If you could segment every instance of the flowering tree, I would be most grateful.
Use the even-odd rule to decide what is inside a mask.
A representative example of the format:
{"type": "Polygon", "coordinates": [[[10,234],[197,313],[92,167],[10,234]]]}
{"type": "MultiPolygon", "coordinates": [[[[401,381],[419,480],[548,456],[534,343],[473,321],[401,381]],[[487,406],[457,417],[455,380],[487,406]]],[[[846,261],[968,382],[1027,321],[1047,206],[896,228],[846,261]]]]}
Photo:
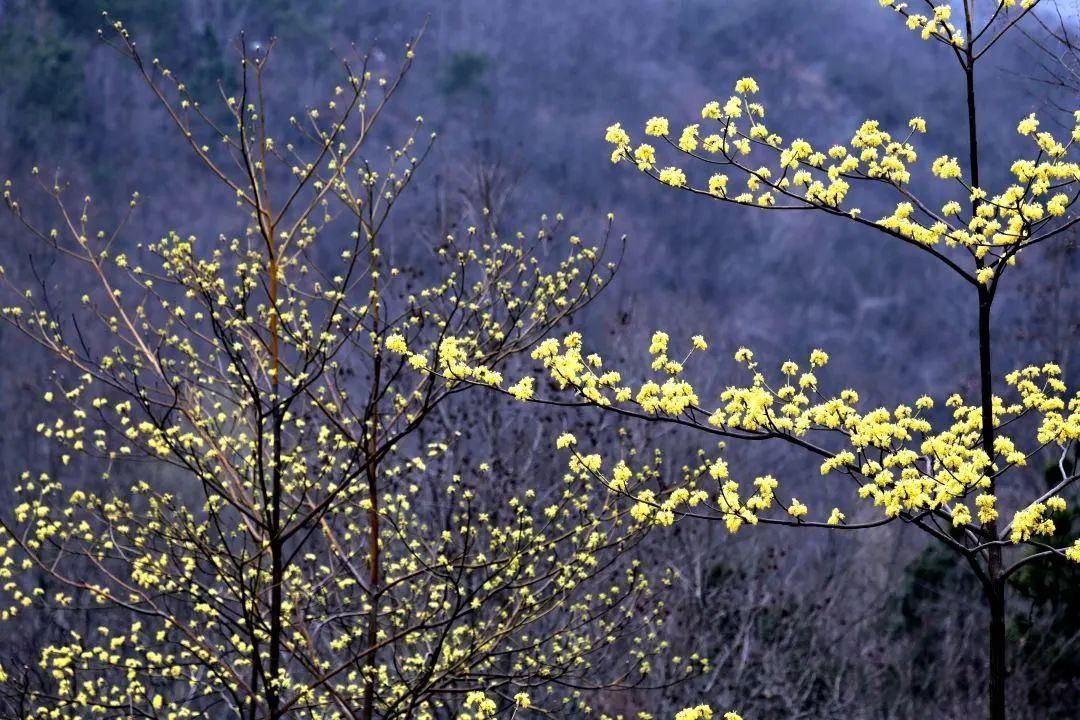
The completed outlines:
{"type": "Polygon", "coordinates": [[[966,151],[920,164],[916,138],[928,130],[924,118],[916,117],[900,132],[867,119],[847,141],[820,150],[802,137],[787,141],[765,123],[766,107],[752,98],[760,91],[753,78],[741,78],[729,100],[708,102],[701,110],[701,120],[673,134],[665,117],[652,117],[644,131],[662,145],[636,144],[619,123],[606,129],[614,163],[629,166],[669,188],[764,211],[817,211],[903,243],[949,269],[959,289],[970,294],[973,325],[977,326],[979,393],[974,397],[918,398],[894,408],[868,406],[855,389],[829,390],[824,371],[829,355],[815,349],[802,364],[786,360],[774,370],[760,364],[748,348],[735,354],[748,379],[721,392],[719,406],[701,398],[687,371],[709,347],[703,335],[678,348],[663,330],[652,335],[649,372],[620,369],[588,350],[581,334],[546,340],[534,351],[556,385],[575,396],[569,400],[536,397],[531,377],[508,389],[521,399],[593,406],[626,418],[677,425],[711,438],[784,442],[819,460],[821,474],[846,481],[853,491],[851,507],[811,508],[783,483],[768,474],[748,482],[732,477],[726,460],[711,452],[659,487],[621,458],[583,451],[570,433],[558,438],[574,466],[584,466],[607,490],[627,497],[635,520],[647,525],[670,525],[681,517],[723,522],[732,533],[747,525],[773,525],[853,531],[899,521],[913,525],[952,550],[978,578],[989,617],[987,653],[989,718],[1006,718],[1006,590],[1011,576],[1027,564],[1058,558],[1080,563],[1080,544],[1055,541],[1054,514],[1064,511],[1080,475],[1072,458],[1080,435],[1080,393],[1068,398],[1059,367],[1051,362],[998,375],[991,329],[992,311],[1002,283],[1019,270],[1025,251],[1063,237],[1080,219],[1074,209],[1080,178],[1073,145],[1080,137],[1080,111],[1069,138],[1042,129],[1036,115],[1013,119],[1025,149],[1008,170],[1013,180],[998,188],[981,180],[987,160],[979,144],[976,73],[981,61],[1039,6],[1039,0],[928,4],[928,15],[891,0],[880,0],[921,37],[940,46],[944,64],[954,65],[965,82],[966,151]],[[1056,483],[1046,492],[1028,465],[1050,459],[1060,468],[1056,483]],[[685,164],[660,162],[662,152],[678,155],[685,164]],[[876,220],[859,207],[887,207],[876,220]],[[859,510],[861,502],[878,509],[871,515],[859,510]]]}
{"type": "MultiPolygon", "coordinates": [[[[25,471],[17,489],[24,502],[3,514],[0,557],[5,623],[32,612],[77,615],[84,623],[39,656],[46,676],[37,683],[15,666],[0,667],[0,682],[24,686],[22,713],[38,717],[430,718],[509,715],[531,708],[587,708],[589,688],[636,686],[663,651],[661,603],[652,602],[649,576],[630,554],[645,530],[584,465],[539,486],[512,485],[507,497],[481,492],[491,469],[462,466],[454,454],[454,428],[432,420],[434,411],[473,382],[499,385],[501,368],[591,301],[616,267],[604,258],[610,232],[596,248],[565,234],[559,217],[532,234],[501,238],[494,217],[420,248],[395,241],[387,223],[431,145],[418,137],[421,119],[382,155],[368,151],[373,128],[411,65],[411,44],[396,75],[378,78],[361,57],[322,106],[277,126],[263,94],[270,50],[241,56],[239,95],[227,98],[229,126],[222,126],[159,61],[146,62],[122,24],[115,22],[104,37],[134,64],[186,143],[236,209],[212,242],[169,231],[159,242],[124,246],[123,227],[100,227],[90,196],[73,206],[61,181],[38,183],[57,208],[54,224],[29,217],[9,180],[3,198],[34,239],[79,269],[81,306],[73,315],[42,288],[26,288],[15,272],[3,278],[14,294],[2,317],[62,361],[47,400],[56,412],[38,427],[79,474],[69,478],[25,471]],[[98,467],[97,483],[80,475],[98,467]]],[[[689,658],[674,661],[686,671],[698,664],[689,658]]]]}

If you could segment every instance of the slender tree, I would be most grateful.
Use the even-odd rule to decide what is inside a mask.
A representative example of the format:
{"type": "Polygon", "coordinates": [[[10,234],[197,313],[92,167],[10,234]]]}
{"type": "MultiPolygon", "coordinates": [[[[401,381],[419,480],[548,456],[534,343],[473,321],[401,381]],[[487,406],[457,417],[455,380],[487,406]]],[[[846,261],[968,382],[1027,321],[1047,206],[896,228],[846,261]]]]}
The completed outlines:
{"type": "Polygon", "coordinates": [[[1062,558],[1080,563],[1080,539],[1071,545],[1055,535],[1055,515],[1064,512],[1080,475],[1068,457],[1080,437],[1080,395],[1067,396],[1060,368],[1053,363],[997,374],[991,320],[1001,284],[1020,269],[1025,252],[1064,237],[1080,219],[1074,206],[1080,190],[1080,172],[1072,145],[1080,138],[1080,112],[1068,138],[1043,129],[1036,115],[1012,118],[1025,149],[1008,170],[1012,180],[1000,188],[986,183],[987,153],[980,144],[977,68],[1040,4],[1038,0],[928,4],[924,15],[911,5],[880,0],[922,38],[940,46],[944,63],[958,68],[963,89],[959,97],[966,119],[964,150],[920,165],[916,138],[927,131],[926,120],[915,116],[899,134],[873,119],[863,123],[848,141],[818,150],[802,137],[787,141],[767,125],[755,79],[740,79],[731,98],[706,103],[699,121],[673,134],[665,117],[650,118],[644,131],[663,145],[635,144],[619,123],[606,129],[614,163],[635,169],[666,187],[768,212],[818,212],[905,244],[948,269],[959,290],[968,294],[977,339],[977,395],[969,399],[956,392],[941,403],[926,395],[894,408],[867,406],[855,389],[830,392],[818,377],[829,355],[814,349],[803,367],[789,360],[770,372],[744,347],[734,356],[749,378],[720,392],[719,406],[701,399],[686,370],[709,347],[703,335],[692,338],[685,349],[674,347],[666,331],[652,335],[650,370],[616,368],[588,349],[580,333],[545,340],[534,352],[558,387],[573,395],[542,396],[511,389],[519,399],[596,407],[624,418],[676,425],[714,439],[783,442],[819,459],[821,475],[844,477],[859,499],[881,511],[871,516],[855,507],[812,509],[788,492],[791,483],[766,475],[747,483],[731,477],[727,462],[713,450],[673,482],[639,484],[640,474],[615,452],[586,455],[569,433],[558,440],[577,464],[590,457],[589,468],[607,490],[627,496],[635,519],[646,525],[670,525],[681,517],[723,522],[733,534],[748,523],[850,531],[907,522],[950,549],[979,580],[988,620],[986,652],[988,718],[1005,720],[1007,664],[1006,598],[1010,577],[1029,564],[1062,558]],[[1026,468],[1049,460],[1057,466],[1057,481],[1046,491],[1039,471],[1026,468]],[[687,167],[660,161],[662,152],[681,156],[687,167]],[[876,220],[859,207],[892,208],[876,220]]]}

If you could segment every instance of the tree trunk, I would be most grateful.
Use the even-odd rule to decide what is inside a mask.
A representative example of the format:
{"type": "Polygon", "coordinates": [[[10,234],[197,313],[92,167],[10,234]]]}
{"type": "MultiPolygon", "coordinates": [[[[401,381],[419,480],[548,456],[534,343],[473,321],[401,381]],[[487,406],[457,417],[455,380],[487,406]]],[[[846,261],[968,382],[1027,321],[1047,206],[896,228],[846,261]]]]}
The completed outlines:
{"type": "Polygon", "coordinates": [[[988,690],[989,716],[990,720],[1006,720],[1006,701],[1005,694],[1007,665],[1006,660],[1005,599],[1005,581],[999,578],[991,580],[987,587],[987,599],[990,611],[989,642],[988,690]]]}
{"type": "MultiPolygon", "coordinates": [[[[990,614],[990,623],[988,635],[988,716],[990,720],[1006,720],[1005,692],[1006,674],[1005,598],[1005,580],[1003,576],[1002,547],[995,543],[987,549],[987,559],[985,593],[990,614]]],[[[995,429],[993,425],[990,315],[993,295],[984,288],[979,288],[979,335],[982,430],[982,447],[993,464],[995,429]]],[[[989,537],[996,540],[998,536],[997,520],[992,520],[982,527],[989,537]]],[[[992,482],[987,491],[993,494],[997,491],[992,482]]]]}

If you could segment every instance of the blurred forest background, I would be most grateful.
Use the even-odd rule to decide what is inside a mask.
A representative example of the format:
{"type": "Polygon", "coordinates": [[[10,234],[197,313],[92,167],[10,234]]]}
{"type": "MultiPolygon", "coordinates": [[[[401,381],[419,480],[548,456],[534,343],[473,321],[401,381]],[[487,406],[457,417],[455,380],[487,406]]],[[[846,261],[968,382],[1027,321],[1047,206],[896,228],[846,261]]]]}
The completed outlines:
{"type": "MultiPolygon", "coordinates": [[[[638,175],[612,169],[603,129],[617,120],[636,125],[658,112],[689,118],[743,74],[758,77],[781,132],[827,145],[846,138],[868,116],[898,127],[920,114],[931,128],[921,150],[927,158],[964,149],[958,89],[962,77],[934,71],[933,51],[871,2],[851,0],[609,0],[525,2],[417,0],[0,0],[0,177],[25,177],[35,165],[48,177],[55,171],[119,215],[136,189],[145,200],[122,238],[126,244],[155,239],[170,230],[207,237],[228,231],[215,218],[217,188],[204,181],[131,65],[96,39],[102,6],[126,21],[148,57],[160,57],[207,105],[235,90],[238,42],[277,43],[269,74],[271,103],[283,115],[298,114],[336,81],[336,53],[371,50],[374,69],[395,63],[401,46],[426,23],[416,63],[383,128],[423,115],[440,139],[393,231],[403,244],[472,222],[488,206],[506,227],[524,226],[543,213],[563,212],[584,236],[601,232],[608,211],[629,240],[616,283],[577,322],[608,335],[609,353],[642,356],[652,329],[705,334],[721,359],[743,344],[770,358],[803,357],[812,346],[831,352],[830,374],[879,404],[909,401],[924,393],[972,392],[977,382],[975,327],[956,325],[951,310],[972,300],[945,271],[906,247],[809,213],[756,214],[676,193],[660,193],[638,175]]],[[[712,673],[666,691],[611,697],[615,710],[670,710],[694,696],[762,718],[965,716],[982,708],[983,609],[958,603],[969,580],[950,558],[898,524],[864,535],[745,531],[732,538],[721,528],[692,523],[656,539],[649,552],[657,564],[674,566],[680,579],[667,596],[672,644],[710,657],[712,673]]],[[[1073,718],[1080,712],[1080,584],[1067,568],[1048,563],[1014,581],[1012,684],[1018,718],[1073,718]]],[[[994,328],[1008,368],[1055,359],[1076,386],[1080,255],[1073,237],[1027,260],[1026,285],[1008,287],[994,328]]],[[[990,177],[1007,174],[1016,120],[1033,111],[1068,122],[1077,103],[1068,51],[1058,61],[1038,48],[1036,38],[999,49],[979,82],[985,118],[983,141],[1002,159],[990,177]]],[[[12,472],[57,464],[54,448],[34,431],[51,363],[8,327],[1,327],[0,464],[12,472]]],[[[492,462],[508,484],[523,467],[533,476],[562,472],[549,447],[536,440],[534,413],[473,393],[455,412],[470,416],[476,437],[461,445],[462,462],[492,462]]],[[[0,218],[5,264],[24,262],[62,303],[65,278],[45,257],[33,257],[10,216],[0,218]]],[[[776,475],[817,472],[776,453],[733,447],[741,463],[776,475]]],[[[677,432],[641,427],[640,445],[664,447],[677,459],[689,449],[677,432]]],[[[32,657],[40,633],[0,637],[0,658],[32,657]]],[[[731,381],[734,364],[717,360],[716,388],[731,381]]],[[[1073,22],[1075,7],[1062,2],[1063,22],[1073,22]]],[[[539,420],[558,427],[567,420],[552,415],[539,420]]],[[[1031,483],[1042,483],[1039,467],[1030,468],[1031,483]]],[[[11,500],[1,482],[0,503],[11,500]]]]}

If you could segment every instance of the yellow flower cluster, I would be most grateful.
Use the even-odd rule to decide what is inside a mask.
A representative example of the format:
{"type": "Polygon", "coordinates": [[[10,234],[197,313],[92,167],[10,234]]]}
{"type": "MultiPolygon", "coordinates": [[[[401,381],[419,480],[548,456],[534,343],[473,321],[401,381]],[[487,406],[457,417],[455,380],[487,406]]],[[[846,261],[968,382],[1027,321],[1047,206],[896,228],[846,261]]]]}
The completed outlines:
{"type": "MultiPolygon", "coordinates": [[[[890,8],[904,17],[907,28],[920,34],[921,38],[925,40],[933,39],[953,47],[960,48],[965,47],[965,40],[962,34],[951,21],[952,15],[952,8],[950,3],[944,3],[932,6],[932,15],[926,15],[910,12],[908,3],[891,0],[879,0],[880,6],[890,8]]],[[[1011,4],[1014,0],[1004,0],[1011,4]]],[[[1033,0],[1022,0],[1027,3],[1033,0]]]]}
{"type": "MultiPolygon", "coordinates": [[[[961,528],[974,522],[965,500],[973,496],[980,525],[996,521],[998,497],[987,491],[993,480],[1012,467],[1025,466],[1031,450],[1023,450],[1003,428],[1022,415],[1039,417],[1034,437],[1039,446],[1080,442],[1080,393],[1066,403],[1058,365],[1031,366],[1005,376],[1017,397],[1013,403],[995,397],[992,416],[998,429],[991,458],[982,446],[982,408],[953,395],[943,403],[951,412],[952,421],[936,428],[929,415],[936,403],[926,395],[891,410],[884,408],[860,409],[858,393],[849,389],[834,395],[821,394],[814,372],[801,372],[792,360],[782,363],[775,383],[762,371],[750,350],[742,347],[734,357],[750,374],[749,384],[729,386],[719,393],[720,405],[711,411],[702,407],[697,389],[683,376],[693,348],[680,363],[670,359],[671,338],[659,330],[650,339],[651,371],[664,374],[662,379],[644,379],[638,386],[621,385],[622,372],[607,370],[602,377],[591,368],[605,365],[599,357],[583,358],[583,338],[575,332],[560,343],[550,338],[534,352],[557,385],[600,407],[616,407],[624,415],[673,421],[719,436],[777,438],[821,456],[821,474],[844,473],[858,482],[858,497],[878,507],[888,519],[902,516],[911,520],[940,514],[961,528]],[[835,439],[831,446],[812,441],[810,436],[835,439]]],[[[590,468],[611,489],[629,496],[635,503],[631,513],[640,522],[667,524],[686,509],[701,506],[714,510],[733,533],[746,523],[771,522],[805,524],[811,510],[795,497],[781,507],[784,515],[765,514],[775,506],[777,480],[768,476],[756,478],[753,493],[745,497],[722,459],[707,460],[687,473],[684,484],[662,496],[640,483],[629,486],[629,472],[621,462],[610,480],[600,475],[600,457],[593,455],[590,468]],[[705,494],[700,481],[708,478],[716,485],[716,494],[705,494]]],[[[1008,536],[1014,543],[1052,534],[1055,528],[1047,513],[1063,509],[1065,500],[1056,496],[1017,511],[1008,536]]],[[[813,523],[835,526],[847,523],[847,514],[834,507],[827,517],[813,523]]],[[[811,370],[827,365],[829,355],[816,349],[808,356],[811,370]]],[[[572,468],[584,464],[575,452],[572,468]]]]}
{"type": "MultiPolygon", "coordinates": [[[[631,156],[637,169],[665,185],[731,202],[769,208],[816,208],[863,223],[944,257],[936,247],[943,242],[947,248],[963,248],[977,266],[969,272],[954,262],[954,268],[974,282],[990,286],[1007,266],[1015,263],[1021,250],[1051,235],[1071,219],[1070,210],[1080,191],[1080,166],[1072,159],[1074,142],[1080,135],[1080,111],[1069,138],[1062,140],[1049,131],[1039,131],[1039,121],[1033,113],[1019,123],[1017,130],[1030,146],[1032,155],[1015,160],[1010,169],[1016,180],[995,193],[971,186],[957,157],[944,154],[931,162],[931,174],[954,185],[961,197],[947,200],[939,209],[920,199],[911,185],[913,168],[919,157],[911,136],[926,132],[926,121],[920,117],[911,118],[906,136],[896,138],[875,120],[866,120],[846,143],[819,150],[800,137],[789,142],[765,125],[765,106],[748,98],[760,89],[751,77],[737,81],[734,94],[725,102],[710,101],[700,110],[703,122],[686,126],[677,139],[670,139],[668,119],[654,116],[646,125],[646,134],[663,139],[669,147],[699,166],[724,166],[727,172],[712,172],[702,185],[690,180],[687,169],[676,165],[657,166],[657,150],[647,143],[633,149],[631,136],[618,124],[611,126],[605,138],[615,146],[614,163],[631,156]],[[849,198],[856,189],[890,191],[899,197],[892,212],[875,221],[863,220],[860,209],[848,203],[849,198]],[[733,188],[734,176],[741,177],[746,189],[733,188]],[[965,218],[961,200],[971,209],[965,218]]],[[[947,4],[937,6],[933,16],[908,15],[908,22],[925,34],[955,44],[962,41],[950,23],[951,11],[947,4]]],[[[904,3],[893,7],[907,15],[904,3]]]]}
{"type": "MultiPolygon", "coordinates": [[[[709,705],[699,705],[697,706],[683,709],[676,713],[674,720],[712,720],[715,714],[709,705]]],[[[742,720],[741,716],[733,711],[723,714],[723,720],[742,720]]]]}

